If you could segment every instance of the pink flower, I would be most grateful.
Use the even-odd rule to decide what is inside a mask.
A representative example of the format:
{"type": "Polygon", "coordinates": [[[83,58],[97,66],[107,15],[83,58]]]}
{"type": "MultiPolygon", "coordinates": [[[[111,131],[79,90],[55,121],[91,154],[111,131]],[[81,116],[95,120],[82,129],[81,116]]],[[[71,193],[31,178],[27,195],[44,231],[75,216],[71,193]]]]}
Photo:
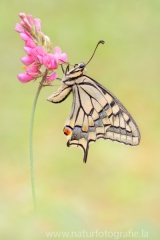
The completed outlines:
{"type": "Polygon", "coordinates": [[[42,64],[41,60],[44,55],[46,55],[46,53],[44,49],[42,49],[44,48],[40,46],[36,46],[35,48],[24,47],[24,49],[28,55],[29,56],[22,57],[21,60],[24,64],[28,66],[29,65],[33,63],[34,62],[38,62],[42,64]]]}
{"type": "Polygon", "coordinates": [[[28,47],[24,47],[24,51],[29,55],[31,54],[32,50],[32,48],[28,47]]]}
{"type": "Polygon", "coordinates": [[[41,72],[40,69],[40,65],[38,64],[32,63],[34,64],[28,65],[30,66],[25,66],[25,68],[26,72],[21,74],[18,74],[17,76],[19,80],[23,83],[26,83],[40,76],[41,72]]]}
{"type": "Polygon", "coordinates": [[[34,17],[33,19],[32,15],[29,14],[27,15],[26,16],[27,19],[31,25],[34,25],[34,17]]]}
{"type": "MultiPolygon", "coordinates": [[[[42,35],[41,28],[41,23],[40,19],[36,18],[34,19],[31,14],[30,16],[29,14],[27,15],[24,13],[19,13],[19,16],[21,20],[20,25],[18,22],[15,26],[15,30],[21,34],[22,33],[24,33],[30,37],[30,38],[35,37],[35,40],[38,41],[39,41],[38,36],[41,32],[42,35]]],[[[21,35],[21,37],[24,41],[28,41],[27,36],[23,35],[21,35]]]]}
{"type": "Polygon", "coordinates": [[[28,33],[29,34],[22,32],[21,31],[20,35],[23,41],[24,39],[25,43],[26,41],[31,40],[33,39],[31,35],[28,33]]]}
{"type": "Polygon", "coordinates": [[[34,48],[37,46],[32,39],[28,39],[25,43],[26,48],[27,47],[34,48]]]}
{"type": "Polygon", "coordinates": [[[26,56],[21,58],[22,63],[23,63],[27,66],[33,63],[34,61],[34,59],[30,56],[26,56]]]}
{"type": "Polygon", "coordinates": [[[34,77],[35,78],[37,78],[41,73],[40,69],[40,65],[36,63],[34,63],[29,66],[27,66],[25,67],[26,73],[34,77]]]}
{"type": "Polygon", "coordinates": [[[57,73],[55,72],[54,72],[49,76],[47,76],[46,81],[46,82],[50,82],[54,81],[57,77],[57,73]]]}
{"type": "Polygon", "coordinates": [[[25,19],[21,20],[21,23],[23,27],[29,31],[32,29],[32,26],[29,22],[27,18],[23,18],[25,19]]]}
{"type": "Polygon", "coordinates": [[[19,17],[21,18],[21,24],[23,28],[29,31],[33,30],[32,29],[32,26],[35,26],[38,32],[39,30],[40,32],[41,26],[41,24],[40,19],[35,19],[32,17],[33,16],[29,14],[27,15],[23,13],[19,13],[19,17]]]}
{"type": "Polygon", "coordinates": [[[41,20],[37,18],[33,20],[35,21],[34,22],[37,32],[40,32],[41,30],[41,20]]]}
{"type": "Polygon", "coordinates": [[[64,64],[67,60],[67,54],[61,52],[61,48],[57,46],[54,49],[54,54],[51,53],[52,49],[52,44],[48,36],[47,36],[42,32],[41,31],[41,20],[37,18],[33,18],[32,15],[27,15],[24,13],[20,13],[19,16],[21,20],[20,23],[15,24],[15,29],[20,35],[20,36],[25,43],[24,50],[27,54],[27,56],[22,57],[21,60],[24,65],[25,63],[25,73],[18,74],[18,78],[21,82],[25,83],[37,78],[41,76],[45,73],[46,70],[48,70],[48,74],[46,78],[44,83],[50,85],[50,81],[51,82],[57,78],[57,73],[53,71],[53,70],[57,69],[59,64],[64,64]]]}
{"type": "Polygon", "coordinates": [[[18,74],[17,76],[19,80],[23,83],[25,83],[29,82],[34,79],[34,77],[26,73],[21,73],[23,74],[18,74]]]}
{"type": "Polygon", "coordinates": [[[26,16],[26,14],[24,13],[19,13],[19,17],[23,20],[26,16]]]}
{"type": "Polygon", "coordinates": [[[23,33],[24,32],[24,28],[22,27],[23,26],[18,23],[16,23],[15,28],[16,31],[20,33],[23,33]]]}
{"type": "Polygon", "coordinates": [[[52,70],[57,68],[58,67],[57,60],[58,59],[56,59],[54,54],[48,54],[44,55],[42,60],[43,64],[47,69],[52,70]]]}
{"type": "Polygon", "coordinates": [[[40,61],[41,63],[41,58],[46,55],[46,52],[43,47],[39,46],[35,46],[37,47],[31,49],[31,51],[30,55],[34,60],[35,61],[40,61]]]}
{"type": "Polygon", "coordinates": [[[66,53],[61,54],[63,53],[61,53],[61,48],[57,46],[54,48],[54,54],[58,63],[65,63],[67,61],[67,57],[66,53]]]}

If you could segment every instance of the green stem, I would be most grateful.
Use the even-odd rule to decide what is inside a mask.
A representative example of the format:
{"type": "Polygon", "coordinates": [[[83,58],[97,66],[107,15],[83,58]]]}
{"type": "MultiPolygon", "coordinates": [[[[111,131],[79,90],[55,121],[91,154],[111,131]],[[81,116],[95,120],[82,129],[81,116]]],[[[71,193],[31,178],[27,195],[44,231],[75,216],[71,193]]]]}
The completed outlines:
{"type": "Polygon", "coordinates": [[[32,194],[34,209],[36,213],[36,198],[35,189],[34,178],[34,174],[33,157],[33,130],[34,120],[36,105],[38,98],[40,92],[43,86],[43,84],[46,79],[46,77],[48,72],[47,69],[40,83],[35,96],[32,108],[31,118],[30,125],[30,168],[31,180],[32,194]]]}

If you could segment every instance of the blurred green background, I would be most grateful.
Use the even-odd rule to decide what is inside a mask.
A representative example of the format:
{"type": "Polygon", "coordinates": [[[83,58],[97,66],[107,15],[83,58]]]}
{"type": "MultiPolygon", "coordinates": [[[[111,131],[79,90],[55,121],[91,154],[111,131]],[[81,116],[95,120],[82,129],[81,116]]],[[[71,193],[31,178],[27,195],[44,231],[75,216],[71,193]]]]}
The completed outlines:
{"type": "Polygon", "coordinates": [[[66,0],[16,1],[0,0],[0,28],[1,32],[0,45],[1,60],[0,71],[1,76],[0,87],[1,126],[0,143],[1,149],[0,174],[1,178],[0,185],[0,225],[1,239],[24,239],[46,239],[46,231],[97,231],[126,231],[130,229],[141,232],[141,228],[149,233],[148,239],[160,239],[160,100],[160,0],[118,0],[80,1],[66,0]],[[140,129],[142,138],[139,147],[129,147],[113,142],[100,140],[90,146],[88,161],[86,165],[82,163],[83,155],[80,149],[66,147],[66,139],[63,133],[63,126],[70,112],[72,101],[72,95],[65,102],[56,105],[46,101],[47,97],[57,90],[59,86],[44,88],[40,95],[36,111],[34,130],[34,155],[35,177],[38,211],[36,217],[33,210],[30,180],[29,151],[29,129],[31,109],[38,82],[34,83],[22,84],[18,81],[16,75],[23,72],[20,58],[25,55],[23,48],[24,44],[14,29],[15,23],[19,21],[18,12],[24,12],[42,20],[42,31],[49,36],[54,46],[58,45],[67,53],[70,63],[74,64],[82,61],[87,62],[90,57],[97,42],[101,39],[105,40],[105,45],[100,45],[94,58],[87,68],[87,74],[102,84],[117,96],[129,111],[136,121],[140,129]]]}

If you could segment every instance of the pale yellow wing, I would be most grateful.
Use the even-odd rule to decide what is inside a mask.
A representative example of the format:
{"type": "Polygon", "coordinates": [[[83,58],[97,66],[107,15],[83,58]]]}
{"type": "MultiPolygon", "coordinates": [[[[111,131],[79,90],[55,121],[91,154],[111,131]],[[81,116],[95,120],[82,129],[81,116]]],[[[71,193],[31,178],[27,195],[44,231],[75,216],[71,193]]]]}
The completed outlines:
{"type": "Polygon", "coordinates": [[[73,98],[72,109],[68,119],[65,124],[64,131],[68,139],[67,146],[75,146],[79,147],[83,149],[84,155],[83,161],[86,162],[88,153],[89,145],[91,142],[95,142],[98,138],[108,139],[129,145],[134,146],[138,145],[140,141],[140,133],[138,127],[132,117],[116,97],[110,92],[97,82],[87,76],[83,76],[77,79],[76,80],[76,84],[69,86],[63,83],[58,91],[50,96],[47,100],[52,101],[50,102],[58,103],[62,101],[69,95],[72,90],[73,94],[73,98]]]}
{"type": "Polygon", "coordinates": [[[135,122],[131,116],[117,98],[102,86],[92,79],[86,76],[83,76],[76,81],[77,84],[72,87],[73,93],[73,102],[71,114],[66,122],[64,129],[64,133],[66,134],[68,139],[67,146],[74,146],[81,147],[84,152],[84,157],[83,161],[86,162],[90,142],[93,142],[100,138],[108,139],[129,145],[134,146],[139,144],[140,140],[140,133],[138,128],[135,122]]]}

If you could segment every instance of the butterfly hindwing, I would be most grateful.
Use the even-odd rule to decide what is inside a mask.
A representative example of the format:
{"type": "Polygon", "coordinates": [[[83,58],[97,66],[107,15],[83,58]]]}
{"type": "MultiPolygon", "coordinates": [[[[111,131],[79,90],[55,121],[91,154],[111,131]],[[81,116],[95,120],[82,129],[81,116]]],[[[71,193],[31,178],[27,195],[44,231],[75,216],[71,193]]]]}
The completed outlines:
{"type": "Polygon", "coordinates": [[[100,88],[102,92],[108,100],[109,101],[113,111],[113,126],[110,127],[107,132],[113,132],[113,136],[112,137],[110,133],[110,137],[107,136],[109,134],[106,134],[106,140],[107,138],[109,139],[117,141],[128,145],[135,146],[139,144],[140,140],[140,133],[137,125],[132,117],[126,109],[122,104],[111,92],[107,90],[101,85],[97,82],[96,81],[97,87],[99,87],[100,88]],[[120,139],[119,139],[115,139],[116,135],[119,138],[120,136],[120,139]],[[115,119],[115,117],[116,116],[119,118],[115,119]],[[118,135],[115,134],[118,133],[118,135]],[[118,110],[119,107],[119,112],[118,110]],[[118,122],[119,120],[119,124],[118,122]],[[118,123],[118,127],[117,125],[118,123]]]}
{"type": "Polygon", "coordinates": [[[71,114],[65,124],[64,131],[68,138],[67,146],[74,146],[81,147],[84,152],[84,162],[88,161],[87,160],[87,156],[90,142],[95,142],[98,138],[108,139],[129,145],[138,145],[140,140],[140,134],[137,126],[132,117],[115,96],[95,81],[86,76],[83,76],[76,80],[76,84],[72,87],[73,95],[73,102],[71,114]]]}

